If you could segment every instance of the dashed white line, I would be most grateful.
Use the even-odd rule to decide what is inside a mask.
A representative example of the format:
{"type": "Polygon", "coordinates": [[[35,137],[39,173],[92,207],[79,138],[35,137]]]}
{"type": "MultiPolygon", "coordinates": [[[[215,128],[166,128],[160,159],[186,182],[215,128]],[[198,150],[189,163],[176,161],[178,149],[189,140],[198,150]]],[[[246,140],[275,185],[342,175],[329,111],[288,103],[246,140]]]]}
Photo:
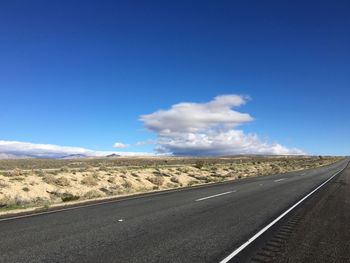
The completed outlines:
{"type": "Polygon", "coordinates": [[[279,182],[285,180],[287,178],[282,178],[284,179],[279,179],[273,181],[275,182],[279,182]]]}
{"type": "Polygon", "coordinates": [[[220,261],[220,263],[226,263],[228,262],[237,255],[255,240],[275,224],[285,216],[296,207],[322,187],[331,180],[337,175],[347,168],[347,164],[346,166],[334,174],[328,179],[309,193],[296,203],[284,212],[270,223],[258,232],[235,250],[229,255],[227,257],[220,261]]]}
{"type": "Polygon", "coordinates": [[[195,200],[196,202],[199,201],[200,201],[216,197],[228,194],[235,192],[236,192],[235,189],[234,191],[230,191],[214,195],[206,197],[205,197],[195,200]]]}

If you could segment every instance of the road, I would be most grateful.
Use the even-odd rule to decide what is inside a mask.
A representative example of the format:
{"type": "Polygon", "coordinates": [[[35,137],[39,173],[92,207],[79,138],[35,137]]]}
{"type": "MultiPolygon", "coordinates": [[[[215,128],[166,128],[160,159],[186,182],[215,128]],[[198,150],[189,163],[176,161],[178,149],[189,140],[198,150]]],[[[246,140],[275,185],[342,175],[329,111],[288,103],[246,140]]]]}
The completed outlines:
{"type": "Polygon", "coordinates": [[[79,208],[72,210],[11,220],[0,221],[0,262],[193,262],[219,262],[293,204],[347,165],[348,160],[343,160],[330,166],[309,170],[276,175],[252,178],[202,187],[123,200],[101,205],[79,208]]]}
{"type": "Polygon", "coordinates": [[[311,263],[346,263],[350,261],[350,167],[328,183],[327,187],[323,188],[305,201],[302,206],[292,213],[287,219],[274,229],[269,230],[265,235],[252,246],[236,258],[235,262],[253,262],[296,263],[304,262],[311,263]]]}

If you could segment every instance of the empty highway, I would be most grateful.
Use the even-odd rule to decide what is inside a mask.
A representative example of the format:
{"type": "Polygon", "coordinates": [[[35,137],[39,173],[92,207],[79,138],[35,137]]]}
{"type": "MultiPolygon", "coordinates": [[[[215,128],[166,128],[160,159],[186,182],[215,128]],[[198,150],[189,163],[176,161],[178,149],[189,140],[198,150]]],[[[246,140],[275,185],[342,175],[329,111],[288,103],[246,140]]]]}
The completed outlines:
{"type": "Polygon", "coordinates": [[[306,195],[346,167],[348,160],[343,160],[335,164],[315,169],[261,177],[252,178],[219,184],[171,192],[154,194],[65,211],[14,219],[0,219],[0,262],[192,262],[220,262],[225,259],[249,239],[306,195]]]}

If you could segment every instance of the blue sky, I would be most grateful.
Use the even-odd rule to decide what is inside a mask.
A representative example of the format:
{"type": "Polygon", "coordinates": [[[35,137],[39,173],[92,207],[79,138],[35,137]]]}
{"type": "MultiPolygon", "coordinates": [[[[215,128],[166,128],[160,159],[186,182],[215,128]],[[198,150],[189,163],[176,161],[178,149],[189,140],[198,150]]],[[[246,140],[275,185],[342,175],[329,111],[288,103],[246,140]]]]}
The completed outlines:
{"type": "Polygon", "coordinates": [[[114,151],[113,144],[119,142],[130,145],[121,151],[152,152],[165,144],[156,140],[165,138],[159,129],[151,129],[140,119],[141,115],[149,115],[161,109],[170,110],[172,106],[183,102],[206,103],[213,101],[216,96],[234,94],[251,97],[246,102],[234,107],[234,112],[246,113],[255,119],[230,129],[243,131],[245,135],[256,134],[260,142],[277,143],[288,148],[297,148],[312,154],[326,154],[349,155],[350,147],[349,97],[350,93],[350,3],[346,1],[2,1],[0,5],[0,140],[83,147],[89,149],[101,151],[114,151]],[[152,140],[151,144],[135,145],[136,142],[152,140]]]}

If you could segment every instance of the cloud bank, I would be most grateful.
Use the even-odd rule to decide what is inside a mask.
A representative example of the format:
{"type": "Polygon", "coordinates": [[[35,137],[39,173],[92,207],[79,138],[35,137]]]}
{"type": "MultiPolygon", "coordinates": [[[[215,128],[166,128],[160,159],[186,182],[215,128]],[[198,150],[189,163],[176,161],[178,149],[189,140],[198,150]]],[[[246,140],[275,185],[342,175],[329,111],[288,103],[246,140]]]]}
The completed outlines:
{"type": "Polygon", "coordinates": [[[133,156],[148,155],[152,155],[151,153],[139,152],[125,152],[103,151],[96,151],[80,147],[61,146],[57,145],[49,144],[38,144],[27,142],[12,141],[8,141],[0,140],[0,159],[11,158],[25,158],[29,157],[36,158],[61,158],[66,157],[72,155],[78,155],[90,157],[100,157],[105,156],[111,154],[115,154],[123,156],[133,156]]]}
{"type": "MultiPolygon", "coordinates": [[[[176,104],[165,110],[160,110],[150,114],[139,116],[144,123],[145,128],[157,134],[157,139],[135,143],[138,145],[155,144],[156,154],[193,155],[225,155],[248,154],[263,154],[286,155],[305,154],[302,150],[294,148],[288,148],[280,144],[268,142],[259,138],[257,134],[245,133],[237,127],[243,124],[254,120],[250,114],[237,111],[236,108],[245,104],[249,99],[248,97],[236,95],[224,95],[215,97],[212,101],[204,103],[194,103],[188,102],[176,104]]],[[[49,144],[37,144],[28,142],[10,141],[0,140],[0,159],[9,158],[63,158],[71,155],[92,156],[105,156],[111,154],[116,154],[124,156],[136,156],[155,155],[151,153],[136,152],[96,151],[80,147],[74,147],[49,144]]],[[[126,149],[129,145],[117,141],[112,147],[122,149],[126,149]]]]}
{"type": "Polygon", "coordinates": [[[243,124],[255,120],[247,113],[241,113],[234,109],[245,104],[250,98],[238,95],[224,95],[216,97],[212,100],[206,103],[192,103],[188,102],[176,104],[167,110],[160,110],[150,114],[140,116],[140,120],[144,122],[144,127],[150,131],[155,132],[158,136],[156,151],[159,153],[172,153],[176,155],[224,155],[247,154],[261,154],[288,155],[305,154],[302,150],[295,148],[291,149],[276,143],[270,143],[262,140],[255,134],[247,134],[236,128],[243,124]]]}

